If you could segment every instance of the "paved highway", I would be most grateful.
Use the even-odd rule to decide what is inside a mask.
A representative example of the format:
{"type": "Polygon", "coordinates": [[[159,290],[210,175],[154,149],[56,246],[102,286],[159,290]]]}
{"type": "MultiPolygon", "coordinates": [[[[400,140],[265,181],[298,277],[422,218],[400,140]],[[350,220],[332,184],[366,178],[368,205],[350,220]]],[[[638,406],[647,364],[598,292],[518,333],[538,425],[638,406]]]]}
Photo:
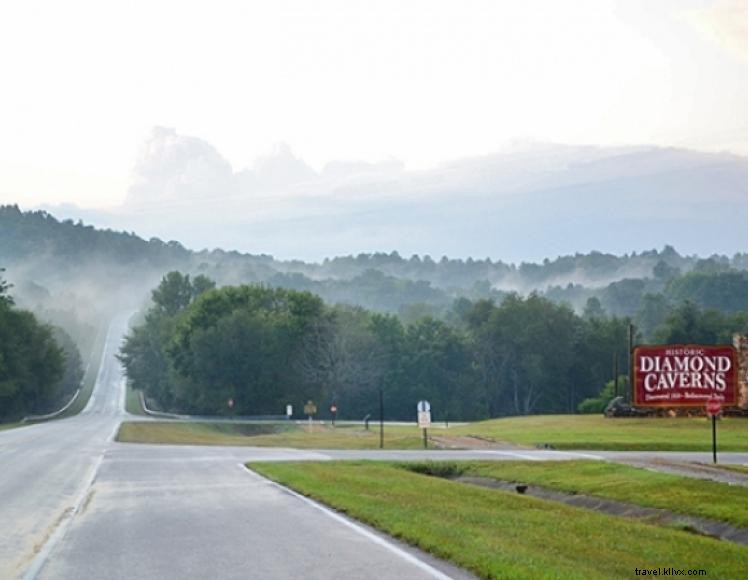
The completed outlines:
{"type": "MultiPolygon", "coordinates": [[[[575,452],[544,450],[454,451],[316,451],[281,449],[117,444],[111,440],[123,417],[124,382],[119,365],[114,357],[125,329],[125,317],[113,322],[107,337],[101,368],[91,402],[81,414],[73,418],[0,432],[0,522],[0,578],[81,579],[302,578],[470,578],[464,572],[397,543],[292,494],[242,467],[245,461],[287,460],[457,458],[512,459],[547,459],[604,458],[634,462],[651,462],[664,454],[575,452]]],[[[670,457],[676,461],[710,460],[709,454],[678,454],[670,457]]],[[[721,454],[723,462],[748,463],[748,454],[721,454]]]]}
{"type": "Polygon", "coordinates": [[[466,573],[396,543],[290,493],[245,469],[241,463],[254,457],[286,459],[317,457],[311,452],[186,447],[181,448],[116,444],[111,440],[125,414],[123,410],[124,381],[115,356],[127,323],[125,317],[114,321],[107,335],[102,365],[91,402],[81,414],[72,418],[0,432],[0,522],[0,578],[87,579],[292,578],[470,578],[466,573]]]}

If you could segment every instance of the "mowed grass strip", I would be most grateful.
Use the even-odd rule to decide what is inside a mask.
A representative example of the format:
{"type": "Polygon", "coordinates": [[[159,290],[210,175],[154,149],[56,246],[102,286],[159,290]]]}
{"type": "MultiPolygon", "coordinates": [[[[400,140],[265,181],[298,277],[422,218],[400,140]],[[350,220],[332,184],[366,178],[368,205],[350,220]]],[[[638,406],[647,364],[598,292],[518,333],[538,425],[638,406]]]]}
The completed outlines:
{"type": "Polygon", "coordinates": [[[422,464],[427,470],[430,466],[451,467],[453,472],[505,481],[529,484],[560,491],[589,495],[696,516],[727,522],[742,527],[748,527],[748,488],[651,471],[619,464],[597,461],[513,462],[475,462],[468,461],[449,463],[435,462],[422,464]]]}
{"type": "MultiPolygon", "coordinates": [[[[235,423],[228,423],[157,421],[146,422],[123,422],[118,433],[117,440],[122,442],[176,444],[256,446],[263,447],[283,447],[305,449],[374,449],[379,447],[379,432],[375,429],[367,430],[359,426],[347,425],[334,427],[316,424],[311,429],[306,425],[299,425],[295,423],[270,425],[266,426],[273,432],[260,432],[247,429],[247,424],[235,423]]],[[[417,449],[422,447],[421,432],[417,427],[392,426],[385,428],[385,449],[417,449]]]]}
{"type": "MultiPolygon", "coordinates": [[[[474,423],[449,429],[452,434],[475,436],[492,440],[528,446],[549,444],[558,449],[621,450],[686,451],[711,451],[711,423],[705,418],[605,418],[601,416],[577,415],[547,415],[505,418],[474,423]]],[[[748,451],[748,418],[728,417],[718,422],[718,445],[720,451],[748,451]]]]}
{"type": "Polygon", "coordinates": [[[251,469],[397,537],[486,578],[536,579],[541,578],[608,578],[635,577],[635,569],[669,567],[686,570],[703,569],[713,578],[743,578],[748,566],[748,548],[667,528],[662,528],[526,496],[487,489],[414,473],[390,464],[367,462],[326,462],[322,463],[271,463],[249,464],[251,469]]]}

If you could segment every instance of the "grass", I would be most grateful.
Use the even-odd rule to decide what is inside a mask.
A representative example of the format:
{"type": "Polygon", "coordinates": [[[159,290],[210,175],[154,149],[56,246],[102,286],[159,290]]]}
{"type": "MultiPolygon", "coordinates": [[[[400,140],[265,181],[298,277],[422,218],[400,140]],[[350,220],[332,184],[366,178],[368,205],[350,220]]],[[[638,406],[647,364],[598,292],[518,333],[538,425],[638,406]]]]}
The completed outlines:
{"type": "MultiPolygon", "coordinates": [[[[684,451],[711,451],[711,433],[709,424],[704,418],[659,418],[607,419],[595,416],[561,415],[557,416],[536,416],[507,418],[474,423],[429,432],[442,438],[469,436],[527,447],[549,444],[558,449],[684,451]]],[[[136,442],[202,444],[206,438],[209,445],[241,445],[336,449],[371,449],[379,447],[379,435],[376,425],[368,431],[357,425],[340,425],[336,428],[316,426],[311,434],[303,425],[264,437],[254,437],[250,440],[214,428],[211,423],[202,423],[199,431],[171,421],[162,427],[140,425],[136,430],[130,427],[123,429],[122,440],[136,442]]],[[[718,424],[719,451],[748,451],[748,420],[740,418],[725,418],[718,424]]],[[[385,447],[389,449],[418,449],[422,448],[421,431],[415,426],[385,426],[385,447]]]]}
{"type": "Polygon", "coordinates": [[[106,342],[106,338],[108,327],[108,320],[99,327],[88,361],[86,371],[83,378],[80,394],[74,402],[65,412],[61,414],[61,417],[67,417],[75,415],[79,413],[84,409],[90,398],[95,385],[102,359],[103,352],[106,342]]]}
{"type": "MultiPolygon", "coordinates": [[[[379,432],[373,429],[366,431],[363,427],[348,425],[333,427],[315,424],[311,432],[307,426],[294,423],[282,424],[254,424],[207,422],[193,423],[168,422],[123,422],[116,440],[123,442],[210,445],[226,445],[320,449],[373,449],[379,447],[379,432]],[[252,426],[270,428],[270,432],[247,430],[252,426]]],[[[420,430],[415,427],[396,426],[385,428],[385,449],[416,449],[422,446],[420,430]]]]}
{"type": "Polygon", "coordinates": [[[484,578],[607,578],[634,577],[636,568],[704,569],[709,577],[742,578],[748,566],[748,548],[699,536],[675,529],[654,526],[530,497],[477,487],[419,474],[388,464],[369,462],[325,462],[321,463],[266,463],[249,465],[255,471],[344,512],[381,530],[474,572],[484,578]]]}
{"type": "Polygon", "coordinates": [[[125,410],[130,414],[142,416],[147,416],[141,405],[139,391],[132,389],[128,383],[126,386],[125,401],[125,410]]]}
{"type": "Polygon", "coordinates": [[[499,480],[524,483],[561,491],[596,496],[684,514],[698,516],[731,523],[743,527],[748,527],[748,488],[656,472],[624,465],[599,461],[510,462],[433,462],[404,465],[424,472],[432,466],[436,467],[435,475],[468,475],[492,478],[499,480]]]}
{"type": "MultiPolygon", "coordinates": [[[[470,435],[492,440],[527,446],[549,444],[558,449],[682,451],[711,451],[711,434],[710,423],[704,418],[625,418],[607,419],[601,416],[581,415],[554,415],[505,418],[474,423],[449,429],[452,434],[470,435]]],[[[741,418],[725,418],[718,423],[718,443],[720,451],[748,451],[748,420],[741,418]]]]}

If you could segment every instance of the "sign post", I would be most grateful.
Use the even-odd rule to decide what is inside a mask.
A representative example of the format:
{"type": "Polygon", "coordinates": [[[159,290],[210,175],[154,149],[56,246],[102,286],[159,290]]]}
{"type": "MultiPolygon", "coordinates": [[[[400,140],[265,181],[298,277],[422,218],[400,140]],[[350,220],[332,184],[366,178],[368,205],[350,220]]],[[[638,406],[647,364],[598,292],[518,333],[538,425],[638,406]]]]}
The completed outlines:
{"type": "Polygon", "coordinates": [[[706,408],[707,414],[711,417],[712,427],[712,441],[713,463],[717,465],[717,451],[716,428],[716,422],[717,416],[721,411],[721,402],[717,397],[712,397],[707,401],[706,408]]]}
{"type": "Polygon", "coordinates": [[[332,425],[334,428],[335,424],[336,416],[338,410],[337,405],[333,404],[330,406],[330,410],[332,418],[332,425]]]}
{"type": "Polygon", "coordinates": [[[317,411],[316,405],[310,400],[304,405],[304,414],[308,415],[309,430],[311,431],[312,427],[312,417],[317,411]]]}
{"type": "Polygon", "coordinates": [[[427,430],[431,423],[430,403],[426,400],[418,401],[417,407],[418,425],[423,431],[423,441],[424,449],[428,449],[428,443],[427,430]]]}

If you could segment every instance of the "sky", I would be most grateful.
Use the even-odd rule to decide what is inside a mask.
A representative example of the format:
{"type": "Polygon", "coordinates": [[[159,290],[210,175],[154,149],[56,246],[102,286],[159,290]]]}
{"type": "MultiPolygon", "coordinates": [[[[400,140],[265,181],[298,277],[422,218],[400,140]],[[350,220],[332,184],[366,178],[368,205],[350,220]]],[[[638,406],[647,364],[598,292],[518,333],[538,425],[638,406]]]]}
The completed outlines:
{"type": "Polygon", "coordinates": [[[221,1],[48,1],[0,2],[0,202],[31,205],[71,203],[84,208],[111,208],[122,204],[133,187],[134,171],[157,126],[169,128],[211,144],[235,172],[254,167],[282,142],[316,172],[333,160],[377,162],[395,159],[411,171],[432,168],[450,160],[496,152],[518,141],[608,145],[653,144],[748,155],[748,3],[744,0],[533,0],[221,1]]]}

